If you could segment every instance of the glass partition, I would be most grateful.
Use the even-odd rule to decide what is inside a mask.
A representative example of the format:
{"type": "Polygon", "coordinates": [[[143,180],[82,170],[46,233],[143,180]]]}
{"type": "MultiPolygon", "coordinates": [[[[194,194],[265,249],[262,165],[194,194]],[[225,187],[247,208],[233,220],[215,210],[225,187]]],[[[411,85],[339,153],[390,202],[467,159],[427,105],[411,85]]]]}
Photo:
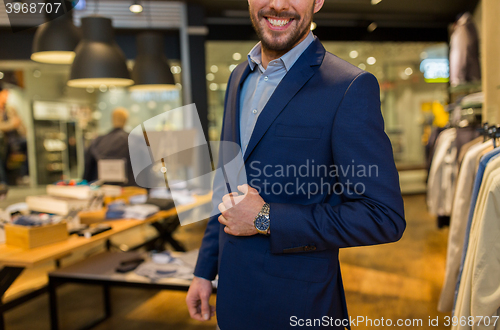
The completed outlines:
{"type": "MultiPolygon", "coordinates": [[[[446,43],[399,42],[323,42],[326,50],[359,67],[374,74],[380,82],[382,111],[385,119],[386,131],[392,143],[396,161],[399,168],[416,168],[423,167],[425,163],[425,128],[429,120],[429,104],[444,104],[448,101],[447,83],[427,83],[420,69],[420,65],[423,60],[429,57],[447,57],[447,47],[446,43]]],[[[222,121],[224,96],[229,76],[235,66],[245,60],[248,53],[256,42],[234,42],[212,41],[207,43],[207,60],[206,65],[209,108],[209,135],[211,140],[219,140],[222,121]]]]}

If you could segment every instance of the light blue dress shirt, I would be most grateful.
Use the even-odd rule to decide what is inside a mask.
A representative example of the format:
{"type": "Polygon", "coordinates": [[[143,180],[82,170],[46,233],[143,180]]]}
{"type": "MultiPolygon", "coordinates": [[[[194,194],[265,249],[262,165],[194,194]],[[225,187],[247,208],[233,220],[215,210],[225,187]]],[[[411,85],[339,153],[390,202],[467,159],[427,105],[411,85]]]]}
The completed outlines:
{"type": "Polygon", "coordinates": [[[475,179],[474,184],[471,201],[470,211],[469,212],[467,225],[465,233],[464,244],[460,268],[457,282],[455,290],[455,296],[454,300],[453,313],[455,308],[456,303],[465,261],[469,243],[470,233],[471,228],[476,205],[481,186],[483,182],[483,178],[486,167],[489,162],[497,157],[500,157],[500,148],[495,148],[495,149],[487,153],[481,158],[478,169],[475,179]]]}
{"type": "Polygon", "coordinates": [[[281,81],[297,60],[312,42],[315,38],[311,31],[308,36],[295,47],[281,57],[270,62],[265,69],[262,64],[261,47],[260,41],[249,53],[248,60],[251,71],[243,84],[240,96],[240,137],[242,152],[244,156],[258,118],[268,101],[281,81]]]}

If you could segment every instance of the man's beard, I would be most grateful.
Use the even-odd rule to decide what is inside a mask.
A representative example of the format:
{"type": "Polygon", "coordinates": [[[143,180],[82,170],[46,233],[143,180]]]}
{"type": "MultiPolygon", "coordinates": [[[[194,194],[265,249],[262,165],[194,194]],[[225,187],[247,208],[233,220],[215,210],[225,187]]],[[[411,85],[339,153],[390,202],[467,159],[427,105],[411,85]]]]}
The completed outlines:
{"type": "MultiPolygon", "coordinates": [[[[265,34],[264,30],[266,27],[260,25],[259,22],[264,20],[268,20],[263,16],[269,16],[281,18],[292,18],[298,23],[301,18],[298,14],[292,13],[287,13],[283,12],[278,14],[273,11],[269,12],[263,12],[262,10],[257,13],[257,17],[251,14],[250,15],[253,27],[256,32],[259,39],[262,45],[265,49],[281,53],[285,53],[293,48],[300,39],[309,32],[312,20],[312,9],[311,11],[311,15],[308,23],[303,26],[296,25],[292,31],[288,32],[287,39],[280,43],[277,43],[272,40],[266,40],[265,34]],[[259,21],[260,17],[263,19],[259,21]]],[[[271,35],[274,31],[270,31],[271,35]]]]}

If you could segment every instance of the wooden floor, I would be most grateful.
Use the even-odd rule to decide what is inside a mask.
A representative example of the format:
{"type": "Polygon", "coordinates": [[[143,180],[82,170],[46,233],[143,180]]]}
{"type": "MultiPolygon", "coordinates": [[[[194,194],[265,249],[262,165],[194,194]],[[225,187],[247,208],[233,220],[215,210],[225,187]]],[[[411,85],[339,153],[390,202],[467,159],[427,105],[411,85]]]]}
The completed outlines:
{"type": "MultiPolygon", "coordinates": [[[[429,318],[440,318],[440,326],[431,329],[445,329],[443,320],[447,314],[438,313],[436,307],[443,278],[448,230],[444,229],[438,230],[435,221],[426,211],[424,195],[405,196],[406,219],[409,224],[402,240],[398,243],[381,246],[345,249],[341,253],[342,270],[349,311],[352,318],[363,317],[374,320],[391,319],[395,324],[398,319],[422,320],[422,326],[396,327],[406,329],[428,329],[429,318]]],[[[202,324],[190,319],[184,302],[185,296],[184,292],[157,291],[123,288],[113,288],[112,293],[113,317],[93,329],[99,330],[112,329],[136,329],[215,330],[215,320],[202,324]]],[[[77,329],[100,317],[102,312],[101,290],[96,287],[73,285],[67,285],[59,289],[60,319],[61,329],[77,329]]],[[[5,314],[6,330],[49,329],[48,296],[44,295],[5,314]]],[[[203,230],[199,223],[190,226],[181,228],[177,236],[190,248],[195,248],[200,242],[203,230]]],[[[376,326],[359,324],[352,329],[372,329],[376,326]]],[[[376,329],[390,328],[380,326],[376,329]]]]}
{"type": "MultiPolygon", "coordinates": [[[[403,329],[430,329],[428,325],[429,318],[434,319],[439,316],[439,325],[431,329],[449,329],[444,324],[444,317],[451,315],[437,312],[437,305],[444,276],[447,237],[449,229],[437,229],[436,220],[426,212],[425,195],[405,196],[405,208],[407,224],[407,228],[401,242],[379,246],[345,249],[341,251],[342,270],[349,312],[351,317],[362,316],[373,319],[391,319],[395,324],[398,319],[407,320],[422,320],[422,326],[397,327],[403,329]]],[[[375,327],[357,325],[356,329],[374,329],[375,327]]],[[[376,327],[376,329],[384,329],[390,327],[376,327]]]]}

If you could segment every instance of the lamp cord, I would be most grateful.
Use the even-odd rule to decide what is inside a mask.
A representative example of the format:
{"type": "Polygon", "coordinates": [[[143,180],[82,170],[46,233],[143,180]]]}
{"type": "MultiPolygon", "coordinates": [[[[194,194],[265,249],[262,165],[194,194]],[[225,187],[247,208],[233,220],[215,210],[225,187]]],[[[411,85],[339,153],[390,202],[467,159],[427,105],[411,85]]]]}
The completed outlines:
{"type": "Polygon", "coordinates": [[[99,4],[99,0],[95,0],[94,15],[97,15],[98,14],[99,4]]]}

